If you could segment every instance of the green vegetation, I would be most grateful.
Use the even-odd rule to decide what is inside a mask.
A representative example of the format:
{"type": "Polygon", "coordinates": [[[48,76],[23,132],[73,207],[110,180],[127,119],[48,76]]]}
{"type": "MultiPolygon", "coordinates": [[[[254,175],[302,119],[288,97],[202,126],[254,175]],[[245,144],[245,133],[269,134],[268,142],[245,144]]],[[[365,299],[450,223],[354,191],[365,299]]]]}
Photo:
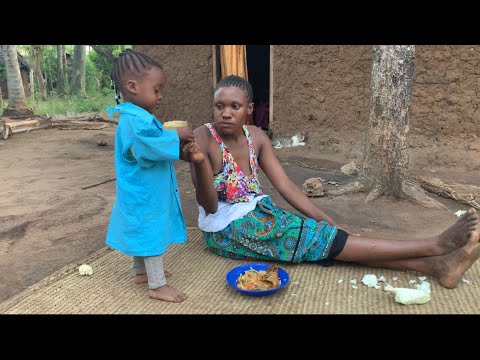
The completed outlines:
{"type": "Polygon", "coordinates": [[[107,115],[106,106],[115,106],[115,100],[113,90],[108,89],[109,93],[107,94],[100,92],[87,97],[57,97],[59,96],[50,97],[45,101],[36,100],[31,98],[27,100],[28,106],[31,107],[36,115],[57,114],[67,114],[67,112],[81,113],[90,112],[100,113],[107,115]]]}
{"type": "MultiPolygon", "coordinates": [[[[34,111],[36,115],[77,113],[96,112],[103,114],[107,114],[105,106],[115,106],[115,96],[110,83],[110,76],[113,60],[122,50],[133,47],[129,45],[97,45],[102,54],[98,53],[92,48],[88,47],[85,64],[85,96],[69,96],[74,50],[74,45],[65,45],[65,51],[67,58],[65,73],[67,80],[67,95],[60,96],[57,87],[57,52],[56,45],[41,45],[41,68],[45,81],[47,92],[47,101],[41,101],[38,91],[38,85],[34,79],[34,95],[27,98],[27,103],[34,111]]],[[[17,49],[32,68],[32,45],[18,45],[17,49]]],[[[5,68],[4,63],[0,60],[0,80],[6,80],[5,68]]],[[[5,109],[9,103],[7,98],[0,102],[0,107],[5,109]]]]}

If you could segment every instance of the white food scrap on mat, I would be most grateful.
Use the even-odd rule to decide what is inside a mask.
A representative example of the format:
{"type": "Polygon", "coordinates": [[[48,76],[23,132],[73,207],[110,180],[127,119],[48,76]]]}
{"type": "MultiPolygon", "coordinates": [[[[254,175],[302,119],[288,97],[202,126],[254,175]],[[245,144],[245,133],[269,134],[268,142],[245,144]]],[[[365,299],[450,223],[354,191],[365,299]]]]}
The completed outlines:
{"type": "Polygon", "coordinates": [[[86,264],[82,264],[79,268],[78,270],[80,275],[91,275],[93,274],[93,270],[92,267],[86,264]]]}
{"type": "Polygon", "coordinates": [[[390,284],[386,284],[384,287],[384,291],[388,291],[387,292],[392,290],[393,289],[395,288],[391,285],[390,284]]]}
{"type": "Polygon", "coordinates": [[[429,293],[431,293],[430,283],[429,283],[425,281],[424,280],[421,284],[417,284],[416,287],[416,289],[425,291],[429,293]]]}
{"type": "Polygon", "coordinates": [[[372,287],[376,289],[379,289],[380,287],[378,284],[377,278],[376,275],[370,274],[366,274],[362,279],[362,283],[368,286],[368,287],[372,287]]]}
{"type": "Polygon", "coordinates": [[[390,292],[395,293],[395,301],[402,304],[406,305],[417,304],[423,304],[430,301],[430,293],[423,290],[404,288],[393,288],[385,289],[383,290],[390,292]]]}

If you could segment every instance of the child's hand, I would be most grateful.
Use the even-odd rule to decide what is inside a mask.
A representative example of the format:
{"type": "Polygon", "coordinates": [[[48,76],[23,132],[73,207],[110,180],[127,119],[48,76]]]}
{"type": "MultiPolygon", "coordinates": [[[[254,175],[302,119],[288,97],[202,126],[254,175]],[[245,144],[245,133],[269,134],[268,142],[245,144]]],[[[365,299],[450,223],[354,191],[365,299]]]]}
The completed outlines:
{"type": "Polygon", "coordinates": [[[204,161],[206,159],[204,155],[201,151],[199,146],[196,142],[193,141],[184,143],[181,147],[180,158],[181,159],[188,162],[196,163],[200,163],[204,161]]]}
{"type": "Polygon", "coordinates": [[[182,142],[189,142],[194,141],[194,136],[193,131],[191,127],[180,127],[182,128],[177,128],[177,132],[180,140],[182,142]]]}

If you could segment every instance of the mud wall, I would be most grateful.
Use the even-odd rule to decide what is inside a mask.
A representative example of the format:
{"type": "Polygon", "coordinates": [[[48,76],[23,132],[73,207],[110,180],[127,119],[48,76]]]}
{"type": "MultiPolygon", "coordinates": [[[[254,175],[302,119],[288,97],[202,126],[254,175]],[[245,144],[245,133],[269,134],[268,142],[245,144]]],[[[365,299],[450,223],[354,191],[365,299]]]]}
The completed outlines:
{"type": "Polygon", "coordinates": [[[412,164],[418,167],[423,166],[458,167],[473,170],[480,170],[480,113],[478,109],[480,102],[480,46],[417,46],[412,104],[410,147],[410,157],[412,164]]]}
{"type": "MultiPolygon", "coordinates": [[[[339,161],[361,161],[364,136],[369,114],[371,65],[372,59],[371,46],[282,46],[274,46],[273,66],[274,70],[273,129],[277,136],[290,136],[300,129],[309,132],[309,146],[339,161]]],[[[480,169],[480,115],[478,111],[479,99],[477,95],[480,84],[480,46],[457,46],[417,46],[412,99],[412,109],[410,123],[410,163],[412,167],[462,167],[468,169],[480,169]]]]}
{"type": "Polygon", "coordinates": [[[212,45],[134,45],[134,49],[145,53],[157,60],[163,65],[167,79],[167,83],[163,95],[162,106],[157,115],[160,120],[186,120],[191,121],[194,128],[212,120],[213,82],[212,45]]]}
{"type": "MultiPolygon", "coordinates": [[[[300,130],[308,131],[308,140],[306,149],[311,156],[326,157],[342,162],[354,161],[359,165],[363,157],[363,143],[370,110],[370,88],[372,61],[372,46],[318,45],[275,45],[273,49],[273,122],[271,126],[276,136],[291,136],[300,130]]],[[[437,46],[416,46],[416,56],[411,110],[409,143],[411,167],[457,167],[472,170],[480,169],[480,118],[478,93],[480,88],[480,46],[447,45],[437,46]]],[[[189,119],[196,127],[212,119],[213,77],[212,45],[143,45],[133,47],[147,53],[163,63],[168,79],[162,113],[158,116],[163,119],[189,119]]]]}
{"type": "Polygon", "coordinates": [[[298,131],[308,131],[308,144],[313,149],[318,149],[330,155],[347,151],[347,157],[360,156],[359,137],[364,133],[369,110],[369,85],[372,62],[370,46],[325,46],[311,45],[301,46],[273,46],[273,130],[276,136],[291,136],[298,131]]]}

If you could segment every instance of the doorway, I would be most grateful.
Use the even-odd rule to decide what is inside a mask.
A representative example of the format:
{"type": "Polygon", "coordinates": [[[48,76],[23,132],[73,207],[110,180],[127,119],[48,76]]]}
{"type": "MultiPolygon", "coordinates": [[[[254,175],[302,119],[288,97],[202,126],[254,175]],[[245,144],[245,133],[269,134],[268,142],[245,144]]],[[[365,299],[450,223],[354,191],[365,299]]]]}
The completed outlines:
{"type": "Polygon", "coordinates": [[[253,118],[255,125],[267,131],[269,127],[270,99],[270,45],[246,45],[246,55],[248,75],[248,80],[252,86],[254,107],[253,118]]]}
{"type": "MultiPolygon", "coordinates": [[[[246,55],[243,59],[246,63],[247,72],[249,81],[252,86],[253,94],[254,110],[251,122],[265,130],[269,129],[272,116],[271,90],[272,86],[271,51],[270,45],[244,45],[244,56],[246,52],[246,55]]],[[[213,76],[214,89],[219,80],[222,79],[222,65],[222,61],[220,45],[213,45],[213,65],[214,69],[213,76]]],[[[238,75],[234,70],[231,72],[238,75]]],[[[239,69],[233,66],[232,69],[239,69]]],[[[233,59],[229,58],[230,63],[233,59]]],[[[236,61],[242,61],[240,58],[236,61]]]]}

